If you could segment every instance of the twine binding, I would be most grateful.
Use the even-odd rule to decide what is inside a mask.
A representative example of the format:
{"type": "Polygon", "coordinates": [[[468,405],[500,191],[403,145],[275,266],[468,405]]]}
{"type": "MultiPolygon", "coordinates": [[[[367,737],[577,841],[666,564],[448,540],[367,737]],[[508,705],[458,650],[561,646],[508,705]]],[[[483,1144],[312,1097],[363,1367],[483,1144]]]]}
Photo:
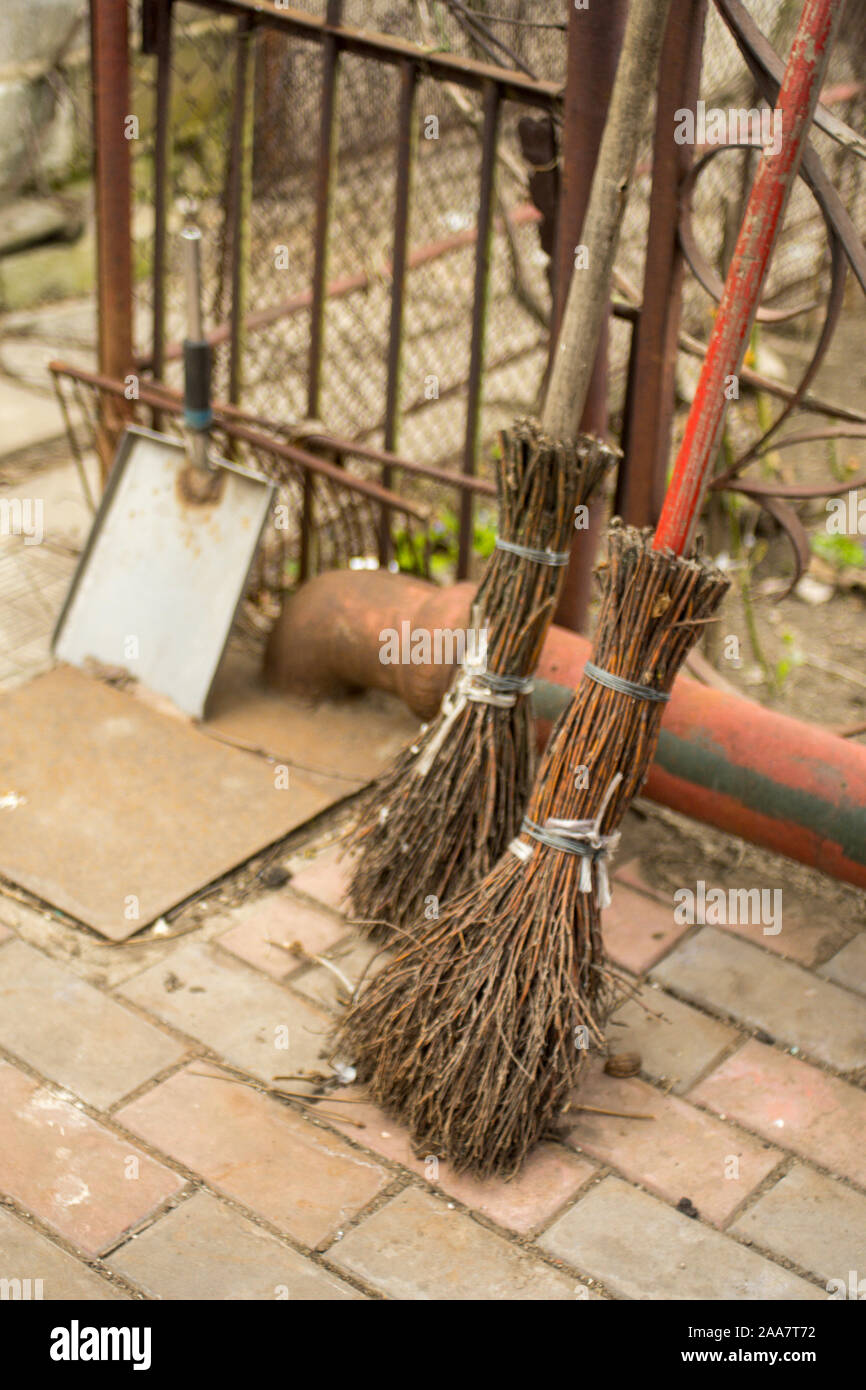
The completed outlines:
{"type": "MultiPolygon", "coordinates": [[[[612,796],[623,776],[617,772],[608,786],[597,814],[593,819],[573,820],[549,818],[541,825],[525,817],[522,826],[522,833],[528,834],[539,843],[562,852],[580,855],[582,859],[578,889],[582,893],[590,893],[593,887],[592,866],[596,866],[597,900],[600,909],[606,909],[611,903],[610,885],[607,865],[615,852],[620,840],[619,831],[603,836],[600,831],[600,824],[612,796]]],[[[526,862],[531,856],[533,848],[516,838],[508,847],[521,861],[526,862]]]]}

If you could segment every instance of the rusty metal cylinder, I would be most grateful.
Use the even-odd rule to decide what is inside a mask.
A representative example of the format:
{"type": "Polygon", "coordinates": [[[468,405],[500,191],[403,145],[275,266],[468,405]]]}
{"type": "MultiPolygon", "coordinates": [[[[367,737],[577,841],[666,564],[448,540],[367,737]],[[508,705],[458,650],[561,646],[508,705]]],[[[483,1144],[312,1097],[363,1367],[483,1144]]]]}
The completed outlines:
{"type": "MultiPolygon", "coordinates": [[[[680,675],[665,714],[658,748],[644,792],[653,801],[866,889],[866,747],[846,741],[825,730],[764,708],[745,698],[713,690],[680,675]]],[[[451,664],[387,663],[381,659],[386,631],[453,630],[467,627],[474,586],[462,583],[443,590],[418,579],[381,571],[361,572],[339,571],[318,576],[288,599],[271,635],[266,656],[266,677],[271,685],[314,699],[333,698],[357,689],[376,688],[396,693],[421,719],[433,716],[454,672],[451,664]]],[[[579,679],[591,648],[585,637],[553,626],[544,646],[533,697],[541,746],[579,679]]]]}

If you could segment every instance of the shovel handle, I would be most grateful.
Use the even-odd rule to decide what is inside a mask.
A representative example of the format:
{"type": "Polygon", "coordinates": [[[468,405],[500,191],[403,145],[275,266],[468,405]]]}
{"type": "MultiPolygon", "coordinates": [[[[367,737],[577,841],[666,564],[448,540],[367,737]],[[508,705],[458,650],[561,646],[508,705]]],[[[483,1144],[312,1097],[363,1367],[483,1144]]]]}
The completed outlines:
{"type": "Polygon", "coordinates": [[[188,428],[199,431],[206,431],[212,423],[211,396],[211,374],[212,352],[211,346],[204,336],[201,301],[201,233],[198,228],[186,227],[181,234],[184,243],[188,333],[183,345],[184,379],[184,419],[188,428]]]}

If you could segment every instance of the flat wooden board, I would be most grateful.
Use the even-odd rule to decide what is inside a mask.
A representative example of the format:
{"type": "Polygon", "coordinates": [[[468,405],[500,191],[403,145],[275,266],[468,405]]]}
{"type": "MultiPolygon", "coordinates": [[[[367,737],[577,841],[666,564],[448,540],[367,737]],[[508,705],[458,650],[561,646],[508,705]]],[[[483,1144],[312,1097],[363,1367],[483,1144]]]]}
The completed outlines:
{"type": "Polygon", "coordinates": [[[67,667],[59,667],[0,699],[0,873],[113,940],[126,939],[187,897],[326,808],[337,796],[292,770],[287,790],[277,787],[274,767],[263,759],[216,742],[186,722],[152,708],[129,691],[116,690],[67,667]]]}
{"type": "Polygon", "coordinates": [[[240,745],[263,750],[294,768],[315,784],[328,789],[334,800],[349,795],[380,775],[402,747],[419,732],[420,723],[395,696],[378,691],[359,692],[338,700],[314,702],[266,688],[259,678],[261,656],[231,646],[213,688],[205,731],[234,740],[240,745]]]}
{"type": "Polygon", "coordinates": [[[124,940],[197,891],[375,778],[419,725],[396,699],[374,692],[315,706],[261,688],[254,659],[230,652],[214,691],[214,719],[202,727],[153,706],[130,690],[117,690],[70,667],[60,666],[0,699],[0,874],[113,940],[124,940]],[[263,749],[288,768],[288,788],[280,787],[276,764],[247,750],[263,749]],[[224,737],[246,747],[227,746],[224,737]]]}

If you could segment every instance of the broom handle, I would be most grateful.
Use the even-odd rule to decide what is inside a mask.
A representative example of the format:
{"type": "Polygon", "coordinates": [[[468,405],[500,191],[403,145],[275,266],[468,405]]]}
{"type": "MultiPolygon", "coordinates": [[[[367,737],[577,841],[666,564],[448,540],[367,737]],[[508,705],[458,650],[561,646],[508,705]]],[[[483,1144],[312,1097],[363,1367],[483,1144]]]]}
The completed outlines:
{"type": "Polygon", "coordinates": [[[775,120],[782,123],[779,152],[763,151],[742,224],[654,540],[655,549],[669,547],[681,555],[690,547],[707,483],[720,446],[727,404],[726,385],[740,370],[787,202],[797,174],[845,0],[805,0],[779,93],[775,120]]]}
{"type": "Polygon", "coordinates": [[[625,33],[580,239],[587,252],[587,268],[573,270],[542,417],[543,430],[554,439],[572,440],[578,432],[592,374],[598,341],[608,309],[612,271],[639,144],[646,127],[646,115],[654,86],[670,0],[631,0],[625,33]]]}

